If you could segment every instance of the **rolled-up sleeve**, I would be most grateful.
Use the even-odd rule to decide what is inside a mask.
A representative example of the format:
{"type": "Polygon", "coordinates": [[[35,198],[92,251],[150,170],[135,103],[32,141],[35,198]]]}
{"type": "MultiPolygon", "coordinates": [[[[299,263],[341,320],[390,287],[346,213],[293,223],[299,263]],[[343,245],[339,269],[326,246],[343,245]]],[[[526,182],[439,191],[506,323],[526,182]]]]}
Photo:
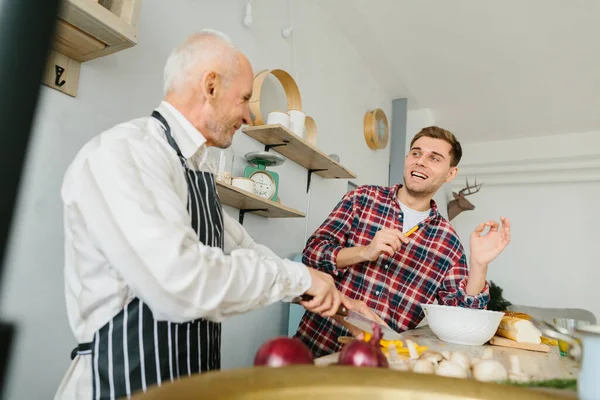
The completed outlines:
{"type": "Polygon", "coordinates": [[[301,294],[310,287],[310,275],[307,268],[297,263],[286,262],[265,251],[257,251],[251,248],[235,248],[227,255],[221,248],[207,246],[201,243],[191,225],[186,202],[177,192],[171,174],[180,173],[161,152],[151,152],[142,141],[113,140],[92,150],[79,167],[74,179],[74,193],[69,205],[80,214],[90,235],[110,265],[123,279],[134,294],[148,304],[157,319],[181,322],[203,318],[216,321],[301,294]]]}
{"type": "Polygon", "coordinates": [[[346,246],[347,239],[347,235],[352,225],[355,190],[345,194],[327,218],[322,224],[310,237],[303,252],[303,263],[317,269],[330,274],[337,275],[336,261],[338,253],[346,246]]]}
{"type": "Polygon", "coordinates": [[[469,295],[466,290],[468,271],[468,267],[465,254],[461,251],[460,256],[455,264],[451,266],[442,283],[442,286],[438,293],[438,302],[443,305],[480,309],[485,309],[490,299],[489,286],[487,282],[482,292],[475,296],[469,295]]]}

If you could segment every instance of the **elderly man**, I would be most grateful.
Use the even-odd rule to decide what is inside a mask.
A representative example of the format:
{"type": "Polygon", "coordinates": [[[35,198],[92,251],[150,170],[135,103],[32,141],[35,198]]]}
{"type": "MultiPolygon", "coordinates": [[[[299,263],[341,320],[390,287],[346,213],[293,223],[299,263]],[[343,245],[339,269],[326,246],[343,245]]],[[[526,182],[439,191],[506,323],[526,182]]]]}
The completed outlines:
{"type": "Polygon", "coordinates": [[[340,304],[372,316],[362,303],[347,299],[338,292],[330,276],[298,263],[280,259],[269,249],[254,242],[239,223],[223,212],[217,193],[213,173],[203,171],[207,146],[229,147],[235,132],[250,120],[248,102],[252,94],[253,74],[249,61],[224,35],[213,31],[203,31],[190,37],[170,54],[164,72],[165,99],[149,116],[122,123],[97,136],[84,146],[66,172],[61,194],[64,203],[66,304],[71,328],[79,344],[72,354],[73,361],[55,398],[99,399],[128,397],[135,392],[179,377],[220,368],[221,321],[225,318],[307,293],[314,297],[303,304],[307,309],[326,317],[334,315],[340,304]]]}

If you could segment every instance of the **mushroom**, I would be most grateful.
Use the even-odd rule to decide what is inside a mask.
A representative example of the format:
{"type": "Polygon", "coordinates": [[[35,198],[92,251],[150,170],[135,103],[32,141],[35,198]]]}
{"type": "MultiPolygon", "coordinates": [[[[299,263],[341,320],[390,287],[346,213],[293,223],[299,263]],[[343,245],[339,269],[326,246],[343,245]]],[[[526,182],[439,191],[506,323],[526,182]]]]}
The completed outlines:
{"type": "Polygon", "coordinates": [[[529,376],[521,371],[520,366],[519,360],[518,356],[513,354],[509,357],[511,366],[509,374],[508,372],[508,377],[511,381],[520,382],[527,382],[531,379],[529,376]]]}
{"type": "Polygon", "coordinates": [[[486,382],[503,381],[507,380],[508,376],[507,371],[501,363],[495,360],[491,359],[483,359],[473,365],[472,370],[472,375],[476,380],[486,382]]]}
{"type": "Polygon", "coordinates": [[[401,361],[398,355],[397,349],[395,344],[394,343],[390,343],[388,347],[389,359],[390,362],[395,363],[401,361]]]}
{"type": "Polygon", "coordinates": [[[453,361],[443,360],[437,367],[435,371],[436,375],[448,377],[459,378],[468,378],[468,366],[466,368],[459,364],[453,361]]]}
{"type": "Polygon", "coordinates": [[[433,363],[433,364],[437,364],[444,359],[444,358],[441,353],[431,351],[427,351],[423,353],[422,353],[419,359],[422,359],[427,360],[433,363]]]}
{"type": "Polygon", "coordinates": [[[410,360],[399,360],[394,362],[392,361],[389,362],[389,368],[394,370],[403,371],[410,371],[411,369],[411,365],[410,360]]]}
{"type": "Polygon", "coordinates": [[[416,345],[413,341],[409,340],[406,341],[406,342],[409,353],[411,359],[418,359],[419,357],[418,351],[417,350],[416,345]]]}
{"type": "Polygon", "coordinates": [[[434,372],[434,365],[431,361],[423,359],[423,360],[420,359],[415,361],[413,367],[412,366],[412,371],[416,373],[429,374],[435,373],[434,372]]]}
{"type": "Polygon", "coordinates": [[[451,353],[450,361],[459,365],[466,371],[470,370],[471,362],[467,354],[463,352],[454,352],[452,353],[451,353]]]}
{"type": "Polygon", "coordinates": [[[414,360],[404,360],[400,358],[398,354],[396,345],[392,343],[388,346],[389,360],[388,364],[390,369],[402,371],[411,371],[412,361],[414,360]]]}
{"type": "Polygon", "coordinates": [[[483,360],[491,360],[493,357],[493,351],[491,347],[486,347],[482,356],[478,357],[474,357],[470,360],[470,364],[471,368],[476,364],[483,360]]]}

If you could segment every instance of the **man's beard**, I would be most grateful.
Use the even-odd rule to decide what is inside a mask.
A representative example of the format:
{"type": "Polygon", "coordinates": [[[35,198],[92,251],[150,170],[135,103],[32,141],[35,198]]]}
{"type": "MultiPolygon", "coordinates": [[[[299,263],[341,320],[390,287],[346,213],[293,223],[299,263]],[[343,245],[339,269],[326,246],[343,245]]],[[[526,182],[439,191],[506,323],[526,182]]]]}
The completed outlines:
{"type": "Polygon", "coordinates": [[[216,147],[224,149],[230,147],[232,143],[232,137],[228,133],[234,127],[229,127],[228,125],[216,122],[217,121],[210,121],[208,124],[209,129],[215,134],[213,140],[216,147]]]}
{"type": "Polygon", "coordinates": [[[411,197],[418,198],[433,197],[433,195],[435,195],[436,190],[434,190],[430,187],[419,190],[410,187],[406,179],[404,185],[405,187],[407,192],[411,197]]]}

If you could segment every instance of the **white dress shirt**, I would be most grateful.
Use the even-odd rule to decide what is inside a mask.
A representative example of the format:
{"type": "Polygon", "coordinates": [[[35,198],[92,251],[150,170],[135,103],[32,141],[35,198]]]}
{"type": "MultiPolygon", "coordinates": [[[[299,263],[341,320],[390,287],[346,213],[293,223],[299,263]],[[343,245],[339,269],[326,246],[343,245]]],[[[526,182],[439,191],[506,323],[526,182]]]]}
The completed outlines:
{"type": "MultiPolygon", "coordinates": [[[[225,250],[200,244],[187,210],[188,190],[180,160],[166,140],[161,124],[155,119],[148,116],[120,124],[96,137],[84,146],[67,170],[61,192],[64,204],[66,304],[70,325],[75,337],[73,345],[92,341],[94,334],[125,306],[135,295],[150,307],[156,319],[183,322],[201,318],[217,321],[283,300],[287,301],[307,291],[311,284],[311,278],[307,268],[301,264],[279,258],[267,248],[254,242],[238,222],[224,213],[225,250]]],[[[169,123],[172,134],[189,166],[202,169],[206,159],[205,138],[171,105],[163,101],[157,109],[169,123]]],[[[74,359],[56,395],[60,399],[91,398],[91,356],[81,355],[74,359]]]]}

